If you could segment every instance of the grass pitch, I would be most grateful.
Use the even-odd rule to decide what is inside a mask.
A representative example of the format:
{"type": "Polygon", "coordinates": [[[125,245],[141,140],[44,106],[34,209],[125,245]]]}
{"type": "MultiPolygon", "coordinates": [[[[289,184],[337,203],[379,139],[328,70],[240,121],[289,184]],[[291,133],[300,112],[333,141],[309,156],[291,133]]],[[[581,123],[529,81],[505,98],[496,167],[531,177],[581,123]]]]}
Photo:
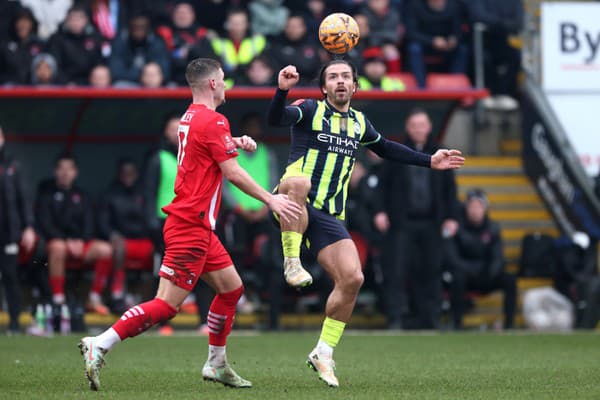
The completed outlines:
{"type": "Polygon", "coordinates": [[[100,392],[91,392],[84,377],[83,364],[77,348],[78,336],[58,337],[50,339],[26,337],[0,337],[0,399],[213,399],[459,399],[600,399],[600,334],[542,335],[518,334],[468,334],[396,335],[350,333],[344,336],[335,354],[340,388],[331,390],[304,363],[317,338],[317,332],[247,335],[234,334],[228,345],[229,359],[240,374],[254,383],[254,389],[235,390],[201,380],[200,371],[206,357],[206,338],[190,336],[160,337],[147,334],[119,345],[108,355],[100,392]]]}

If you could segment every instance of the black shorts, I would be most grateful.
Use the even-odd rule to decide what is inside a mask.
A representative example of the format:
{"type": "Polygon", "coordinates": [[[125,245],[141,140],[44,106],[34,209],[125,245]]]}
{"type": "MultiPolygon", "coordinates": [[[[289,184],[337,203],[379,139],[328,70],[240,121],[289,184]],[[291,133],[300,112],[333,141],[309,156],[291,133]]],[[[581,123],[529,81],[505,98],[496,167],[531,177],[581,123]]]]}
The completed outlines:
{"type": "MultiPolygon", "coordinates": [[[[343,239],[351,239],[351,237],[342,221],[327,213],[317,209],[310,204],[306,204],[308,215],[308,225],[303,237],[304,243],[311,253],[316,257],[321,250],[327,246],[343,239]]],[[[275,222],[280,225],[274,217],[275,222]]]]}
{"type": "Polygon", "coordinates": [[[321,250],[327,246],[343,239],[352,239],[343,222],[331,215],[315,208],[311,205],[307,203],[308,217],[308,226],[304,235],[304,239],[307,247],[311,252],[316,257],[321,250]]]}

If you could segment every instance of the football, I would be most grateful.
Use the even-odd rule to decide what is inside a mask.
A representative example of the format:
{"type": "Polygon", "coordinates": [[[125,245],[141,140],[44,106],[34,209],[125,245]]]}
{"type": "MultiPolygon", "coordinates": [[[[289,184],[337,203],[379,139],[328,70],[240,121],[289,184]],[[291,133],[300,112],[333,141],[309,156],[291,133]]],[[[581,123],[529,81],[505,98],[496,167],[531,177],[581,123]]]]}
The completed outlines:
{"type": "Polygon", "coordinates": [[[333,13],[324,18],[319,27],[319,39],[323,47],[328,51],[335,54],[343,54],[351,50],[357,44],[360,37],[360,33],[357,22],[351,16],[344,13],[333,13]]]}

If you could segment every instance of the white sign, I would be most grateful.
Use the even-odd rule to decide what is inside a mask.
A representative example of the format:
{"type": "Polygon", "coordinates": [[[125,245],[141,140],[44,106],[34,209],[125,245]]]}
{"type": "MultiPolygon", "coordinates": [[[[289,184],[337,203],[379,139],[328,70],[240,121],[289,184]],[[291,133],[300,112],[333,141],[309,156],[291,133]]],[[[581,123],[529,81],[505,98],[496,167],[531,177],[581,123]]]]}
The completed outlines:
{"type": "Polygon", "coordinates": [[[600,3],[542,3],[542,80],[543,88],[547,91],[600,91],[600,3]]]}
{"type": "Polygon", "coordinates": [[[579,158],[583,167],[589,176],[596,176],[600,171],[600,126],[595,121],[600,110],[600,94],[586,94],[577,93],[573,94],[549,94],[547,97],[555,113],[566,132],[568,139],[579,158]]]}

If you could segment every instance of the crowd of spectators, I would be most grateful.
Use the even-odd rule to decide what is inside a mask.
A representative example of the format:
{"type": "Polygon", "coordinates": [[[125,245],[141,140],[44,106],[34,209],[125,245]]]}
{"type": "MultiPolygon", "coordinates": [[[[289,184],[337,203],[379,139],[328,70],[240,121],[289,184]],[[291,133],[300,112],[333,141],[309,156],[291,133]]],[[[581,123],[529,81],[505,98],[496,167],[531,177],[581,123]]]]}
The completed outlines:
{"type": "Polygon", "coordinates": [[[221,61],[230,86],[262,86],[272,84],[271,72],[291,63],[296,65],[301,75],[301,85],[314,85],[319,65],[332,56],[319,45],[317,32],[320,21],[331,12],[345,12],[357,19],[362,37],[356,48],[347,55],[365,76],[363,83],[370,89],[395,90],[407,89],[399,73],[412,73],[419,89],[427,86],[427,72],[471,74],[473,23],[486,25],[485,37],[487,84],[494,94],[516,96],[516,77],[520,61],[519,51],[509,43],[509,37],[520,32],[523,17],[522,0],[497,1],[475,0],[373,0],[333,1],[255,0],[251,1],[221,0],[159,0],[149,1],[127,0],[22,0],[5,2],[0,23],[0,85],[79,85],[107,88],[107,82],[116,87],[171,87],[185,84],[183,71],[189,60],[199,57],[214,57],[221,61]],[[374,60],[379,61],[369,68],[367,64],[374,60]]]}

